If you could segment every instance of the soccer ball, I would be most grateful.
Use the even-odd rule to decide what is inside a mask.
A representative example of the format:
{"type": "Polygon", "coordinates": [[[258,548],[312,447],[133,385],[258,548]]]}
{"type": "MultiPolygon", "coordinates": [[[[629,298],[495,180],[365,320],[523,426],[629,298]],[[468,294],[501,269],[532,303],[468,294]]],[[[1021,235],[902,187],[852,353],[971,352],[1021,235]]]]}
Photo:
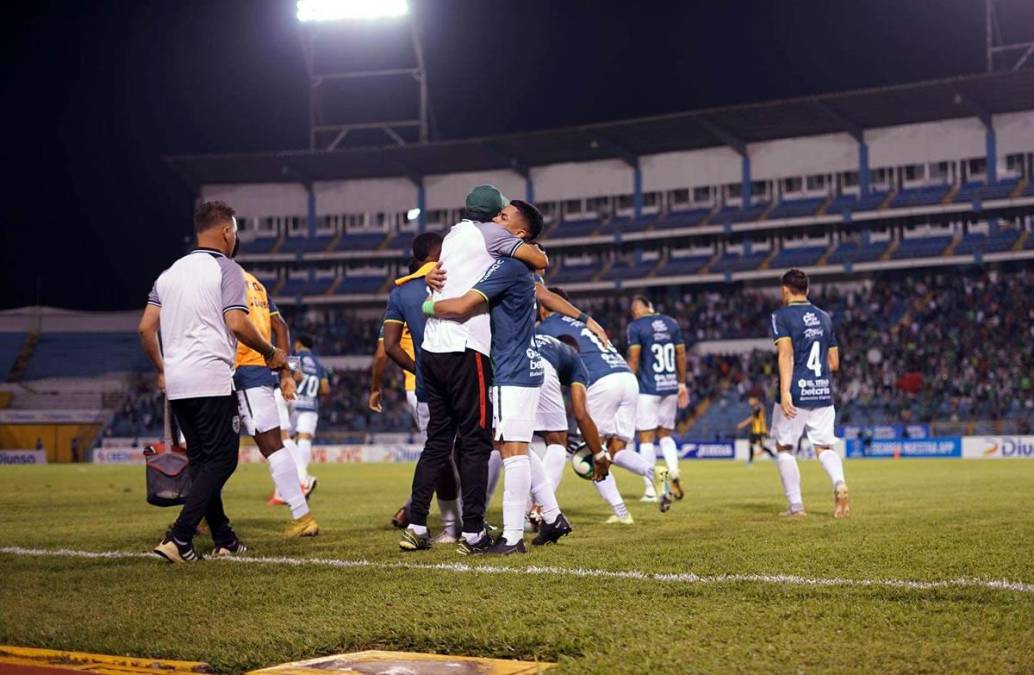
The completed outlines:
{"type": "Polygon", "coordinates": [[[593,454],[589,448],[583,443],[574,451],[570,459],[571,465],[574,471],[581,479],[592,480],[595,470],[594,465],[593,454]]]}

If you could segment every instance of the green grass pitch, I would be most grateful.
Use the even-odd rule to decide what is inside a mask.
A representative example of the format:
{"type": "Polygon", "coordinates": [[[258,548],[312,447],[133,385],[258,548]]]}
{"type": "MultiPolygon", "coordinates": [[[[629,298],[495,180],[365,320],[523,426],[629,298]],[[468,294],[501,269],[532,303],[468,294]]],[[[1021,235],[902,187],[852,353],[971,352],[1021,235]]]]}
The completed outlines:
{"type": "MultiPolygon", "coordinates": [[[[278,535],[289,517],[284,509],[265,506],[271,483],[265,465],[243,465],[225,490],[228,512],[254,556],[367,560],[365,568],[215,561],[176,567],[146,558],[90,559],[0,554],[0,643],[206,661],[221,671],[232,672],[345,651],[376,648],[558,661],[562,672],[1034,672],[1034,592],[977,587],[811,586],[755,581],[688,582],[551,574],[510,574],[392,567],[393,562],[458,563],[499,568],[556,567],[661,573],[798,575],[818,579],[879,580],[1007,580],[1034,585],[1034,461],[873,460],[846,462],[853,499],[853,518],[834,522],[830,484],[816,461],[801,462],[808,519],[790,521],[776,517],[784,502],[772,463],[684,462],[687,497],[665,515],[638,501],[642,480],[618,469],[619,483],[638,524],[631,527],[601,524],[609,512],[589,483],[567,471],[558,496],[576,531],[559,544],[519,558],[466,560],[449,548],[403,555],[388,521],[408,490],[413,465],[314,465],[321,484],[311,503],[324,532],[315,540],[285,540],[278,535]]],[[[145,552],[156,543],[175,511],[145,505],[142,467],[61,466],[0,469],[0,547],[145,552]]],[[[499,493],[488,515],[499,524],[499,493]]],[[[211,543],[198,537],[199,551],[211,543]]]]}

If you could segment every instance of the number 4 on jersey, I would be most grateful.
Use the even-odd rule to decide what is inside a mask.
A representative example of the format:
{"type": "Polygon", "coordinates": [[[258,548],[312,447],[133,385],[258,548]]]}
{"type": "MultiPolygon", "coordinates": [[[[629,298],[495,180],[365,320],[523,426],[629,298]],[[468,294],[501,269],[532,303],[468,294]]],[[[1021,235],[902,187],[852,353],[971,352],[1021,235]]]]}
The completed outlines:
{"type": "Polygon", "coordinates": [[[809,370],[813,371],[816,377],[822,377],[822,365],[820,359],[821,346],[820,342],[814,342],[811,347],[809,356],[806,362],[806,366],[809,370]]]}

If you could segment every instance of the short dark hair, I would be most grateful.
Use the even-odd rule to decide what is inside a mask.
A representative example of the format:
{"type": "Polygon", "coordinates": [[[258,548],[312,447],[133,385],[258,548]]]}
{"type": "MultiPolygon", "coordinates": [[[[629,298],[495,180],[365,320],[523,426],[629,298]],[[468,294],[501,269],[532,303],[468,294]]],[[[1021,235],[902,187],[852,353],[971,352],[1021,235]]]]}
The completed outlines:
{"type": "Polygon", "coordinates": [[[795,268],[787,271],[781,278],[781,284],[787,287],[797,294],[807,294],[809,286],[809,280],[807,274],[801,270],[795,268]]]}
{"type": "Polygon", "coordinates": [[[224,223],[233,220],[236,212],[233,208],[221,201],[204,202],[199,206],[194,215],[194,224],[195,234],[199,234],[224,223]]]}
{"type": "Polygon", "coordinates": [[[413,258],[419,261],[426,261],[435,249],[440,249],[442,241],[442,236],[434,232],[426,232],[419,235],[413,240],[412,249],[413,258]]]}
{"type": "Polygon", "coordinates": [[[635,295],[633,298],[633,302],[638,301],[643,304],[648,308],[652,308],[653,306],[652,302],[644,295],[635,295]]]}
{"type": "Polygon", "coordinates": [[[301,344],[305,348],[310,350],[313,349],[314,344],[314,340],[312,335],[307,334],[297,334],[294,339],[301,344]]]}
{"type": "Polygon", "coordinates": [[[527,221],[531,231],[529,241],[535,241],[540,235],[543,228],[543,217],[540,211],[531,203],[523,200],[515,199],[510,201],[510,204],[516,208],[527,221]]]}
{"type": "Polygon", "coordinates": [[[571,301],[566,291],[560,287],[555,286],[553,287],[548,287],[548,290],[568,301],[571,301]]]}

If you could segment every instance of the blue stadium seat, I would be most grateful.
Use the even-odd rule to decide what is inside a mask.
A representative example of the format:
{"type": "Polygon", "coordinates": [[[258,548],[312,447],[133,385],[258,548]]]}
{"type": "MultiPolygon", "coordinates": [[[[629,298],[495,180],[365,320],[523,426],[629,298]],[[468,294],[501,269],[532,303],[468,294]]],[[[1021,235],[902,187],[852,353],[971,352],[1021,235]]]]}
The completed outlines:
{"type": "Polygon", "coordinates": [[[736,425],[750,414],[750,406],[735,393],[729,393],[723,397],[715,400],[707,410],[686,432],[686,437],[697,440],[709,440],[734,438],[737,434],[736,425]]]}
{"type": "Polygon", "coordinates": [[[951,185],[934,185],[915,188],[902,189],[895,197],[890,206],[893,208],[903,208],[938,204],[942,202],[951,189],[951,185]]]}
{"type": "Polygon", "coordinates": [[[343,235],[335,247],[335,251],[363,251],[376,250],[384,241],[387,235],[384,233],[376,232],[378,233],[348,233],[343,235]]]}
{"type": "Polygon", "coordinates": [[[590,264],[588,265],[562,265],[548,280],[550,284],[569,283],[591,281],[594,275],[600,270],[600,264],[590,264]]]}
{"type": "Polygon", "coordinates": [[[700,224],[711,212],[711,209],[693,209],[685,211],[676,211],[670,212],[667,216],[659,218],[656,223],[654,229],[675,229],[693,227],[700,224]]]}
{"type": "Polygon", "coordinates": [[[271,251],[279,238],[275,237],[260,237],[250,241],[241,241],[240,252],[245,253],[259,254],[272,252],[271,251]]]}
{"type": "Polygon", "coordinates": [[[852,195],[841,195],[835,198],[827,209],[827,213],[834,214],[838,214],[846,212],[855,212],[876,210],[887,197],[887,192],[871,192],[864,197],[852,195]]]}
{"type": "Polygon", "coordinates": [[[826,197],[818,197],[780,201],[768,215],[769,220],[787,218],[815,216],[819,208],[825,201],[826,197]]]}
{"type": "Polygon", "coordinates": [[[0,379],[5,378],[10,371],[14,364],[26,339],[26,334],[22,333],[0,333],[0,379]]]}
{"type": "Polygon", "coordinates": [[[854,242],[842,242],[834,251],[827,260],[828,263],[834,264],[867,262],[878,260],[884,253],[889,245],[889,242],[875,242],[863,247],[859,244],[854,242]]]}
{"type": "Polygon", "coordinates": [[[280,289],[277,295],[292,297],[302,295],[319,295],[325,293],[333,282],[333,279],[317,279],[311,282],[306,279],[288,279],[280,289]]]}
{"type": "Polygon", "coordinates": [[[613,234],[617,232],[628,233],[645,231],[650,223],[656,218],[653,216],[644,216],[637,219],[625,216],[611,218],[602,227],[597,230],[597,234],[613,234]]]}
{"type": "Polygon", "coordinates": [[[827,247],[823,246],[812,246],[810,247],[783,249],[774,257],[769,266],[771,268],[796,267],[810,266],[816,264],[825,251],[827,247]]]}
{"type": "Polygon", "coordinates": [[[416,232],[399,232],[391,242],[392,248],[406,252],[411,252],[413,242],[416,236],[416,232]]]}
{"type": "Polygon", "coordinates": [[[953,201],[956,203],[970,202],[979,196],[979,192],[984,185],[982,182],[966,182],[961,185],[955,195],[953,201]]]}
{"type": "Polygon", "coordinates": [[[597,218],[582,220],[566,220],[559,224],[555,229],[550,232],[550,236],[560,238],[589,236],[593,235],[600,226],[602,222],[597,218]]]}
{"type": "Polygon", "coordinates": [[[617,280],[638,279],[647,277],[657,267],[657,260],[642,261],[637,264],[628,264],[627,262],[618,260],[612,265],[602,277],[605,280],[617,280]]]}
{"type": "Polygon", "coordinates": [[[655,276],[679,276],[695,274],[710,260],[711,256],[688,256],[690,257],[670,258],[662,265],[658,269],[655,276]]]}
{"type": "Polygon", "coordinates": [[[97,332],[93,333],[43,333],[22,376],[27,380],[55,377],[90,377],[117,372],[142,371],[150,368],[150,364],[140,347],[139,338],[135,332],[97,332]]]}
{"type": "Polygon", "coordinates": [[[331,234],[327,236],[309,237],[308,236],[290,237],[286,238],[279,251],[283,253],[314,252],[322,252],[327,250],[334,238],[331,234]]]}
{"type": "Polygon", "coordinates": [[[737,254],[726,254],[711,267],[709,271],[719,273],[756,270],[760,265],[768,256],[768,252],[762,252],[745,256],[737,254]]]}
{"type": "Polygon", "coordinates": [[[982,233],[976,233],[972,232],[966,235],[955,248],[955,254],[964,255],[979,252],[989,253],[1009,250],[1015,243],[1019,236],[1020,232],[1014,229],[1001,229],[994,235],[989,236],[982,233]]]}
{"type": "Polygon", "coordinates": [[[985,201],[1009,198],[1016,187],[1019,179],[1007,179],[999,182],[981,187],[978,192],[981,200],[985,201]]]}
{"type": "Polygon", "coordinates": [[[928,257],[934,257],[942,255],[952,240],[950,236],[935,236],[933,237],[924,237],[908,239],[904,239],[892,255],[893,259],[898,259],[928,257]]]}
{"type": "Polygon", "coordinates": [[[764,202],[753,204],[747,208],[735,210],[731,217],[731,222],[753,222],[759,220],[760,218],[769,207],[769,203],[764,202]]]}
{"type": "Polygon", "coordinates": [[[338,294],[368,294],[378,292],[385,282],[384,277],[370,276],[358,276],[354,277],[345,277],[338,286],[334,293],[338,294]]]}

